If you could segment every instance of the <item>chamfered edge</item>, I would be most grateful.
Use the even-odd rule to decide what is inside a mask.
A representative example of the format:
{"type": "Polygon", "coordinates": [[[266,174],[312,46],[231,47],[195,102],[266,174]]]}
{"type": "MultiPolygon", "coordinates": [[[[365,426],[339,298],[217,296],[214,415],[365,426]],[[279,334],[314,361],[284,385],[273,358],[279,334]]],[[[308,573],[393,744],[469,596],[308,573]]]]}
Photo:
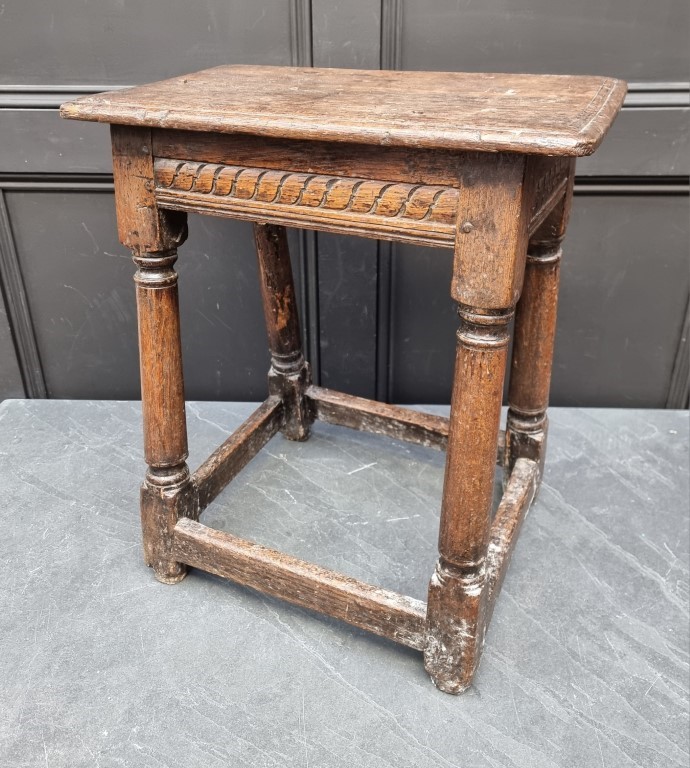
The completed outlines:
{"type": "Polygon", "coordinates": [[[241,122],[242,116],[235,111],[231,129],[224,131],[216,116],[198,114],[192,118],[187,114],[173,110],[146,110],[132,105],[120,104],[111,108],[106,99],[112,92],[121,95],[131,89],[111,91],[85,96],[61,105],[58,112],[62,118],[145,127],[260,136],[271,138],[304,139],[374,145],[466,151],[507,152],[556,156],[588,156],[596,151],[621,108],[627,91],[627,82],[612,78],[602,78],[602,86],[608,86],[608,94],[599,108],[577,135],[553,133],[550,137],[542,132],[524,132],[516,142],[514,132],[509,139],[504,132],[479,131],[475,129],[459,130],[455,128],[450,136],[447,131],[391,129],[384,132],[380,130],[347,129],[342,126],[323,122],[313,126],[303,125],[296,129],[293,122],[275,120],[265,123],[248,116],[241,122]]]}

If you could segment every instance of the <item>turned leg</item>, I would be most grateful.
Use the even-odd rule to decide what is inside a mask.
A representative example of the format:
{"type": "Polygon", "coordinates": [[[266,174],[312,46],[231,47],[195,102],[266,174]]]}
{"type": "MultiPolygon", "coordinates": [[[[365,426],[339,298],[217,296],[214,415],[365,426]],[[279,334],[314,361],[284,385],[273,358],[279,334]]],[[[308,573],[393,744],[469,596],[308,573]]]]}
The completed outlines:
{"type": "Polygon", "coordinates": [[[284,424],[281,432],[291,440],[304,440],[308,438],[311,419],[304,392],[311,382],[310,369],[303,357],[293,278],[285,227],[268,224],[254,224],[254,230],[260,277],[261,293],[271,355],[271,368],[269,374],[269,392],[282,398],[284,406],[284,424]]]}
{"type": "Polygon", "coordinates": [[[168,557],[174,527],[180,516],[194,516],[195,495],[186,461],[188,455],[177,286],[177,275],[173,268],[177,253],[173,250],[164,253],[140,253],[133,257],[139,268],[135,276],[137,300],[145,459],[149,467],[141,493],[141,513],[145,562],[153,568],[157,579],[165,583],[176,583],[186,576],[187,566],[168,557]]]}
{"type": "Polygon", "coordinates": [[[510,381],[504,464],[506,480],[518,458],[530,458],[539,465],[539,484],[544,465],[548,424],[547,414],[555,338],[561,252],[561,243],[565,235],[572,196],[572,171],[565,195],[529,241],[523,288],[516,310],[510,381]]]}
{"type": "Polygon", "coordinates": [[[150,133],[146,129],[112,126],[114,177],[119,236],[122,243],[132,249],[138,270],[135,276],[137,301],[145,460],[149,467],[141,492],[141,514],[145,563],[153,568],[156,578],[163,583],[176,583],[186,576],[187,566],[174,560],[170,554],[174,527],[181,516],[197,517],[198,507],[197,497],[186,462],[188,456],[177,283],[177,275],[173,268],[177,255],[176,248],[186,238],[186,215],[157,209],[153,192],[153,167],[151,153],[150,133]]]}
{"type": "Polygon", "coordinates": [[[483,314],[461,306],[451,407],[450,426],[439,535],[439,559],[429,587],[428,602],[428,639],[425,654],[425,667],[439,689],[452,693],[460,693],[470,685],[478,663],[484,637],[486,592],[486,556],[491,518],[495,465],[508,341],[508,327],[511,311],[483,314]]]}
{"type": "Polygon", "coordinates": [[[523,279],[530,201],[525,189],[525,160],[518,156],[487,157],[475,176],[470,177],[460,201],[455,244],[454,266],[451,294],[458,305],[460,324],[458,334],[439,536],[439,557],[428,591],[425,667],[439,689],[458,694],[470,686],[479,661],[484,639],[488,599],[487,560],[502,399],[509,338],[509,325],[523,279]]]}

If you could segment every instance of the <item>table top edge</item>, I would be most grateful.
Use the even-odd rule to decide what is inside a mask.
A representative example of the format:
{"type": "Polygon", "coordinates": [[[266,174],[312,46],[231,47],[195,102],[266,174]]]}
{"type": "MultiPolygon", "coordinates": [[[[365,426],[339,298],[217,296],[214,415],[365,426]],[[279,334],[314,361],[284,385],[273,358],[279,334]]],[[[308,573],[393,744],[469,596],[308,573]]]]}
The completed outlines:
{"type": "MultiPolygon", "coordinates": [[[[622,106],[628,86],[624,81],[607,77],[555,75],[505,75],[498,73],[429,73],[411,72],[412,76],[427,75],[435,77],[472,74],[477,77],[528,78],[599,83],[591,112],[584,114],[586,121],[575,130],[568,126],[550,129],[509,129],[458,125],[451,128],[421,125],[412,121],[410,125],[385,125],[368,122],[352,125],[336,116],[316,119],[308,116],[276,115],[265,117],[252,110],[225,114],[221,110],[196,112],[178,108],[164,109],[148,109],[136,98],[145,89],[156,87],[159,83],[84,96],[61,105],[60,114],[63,118],[148,128],[196,131],[210,133],[251,135],[275,138],[459,151],[504,152],[558,156],[584,156],[592,154],[599,146],[622,106]]],[[[294,70],[305,72],[311,68],[255,67],[241,65],[204,70],[191,76],[203,75],[217,70],[234,71],[294,70]]],[[[387,74],[382,71],[350,70],[337,70],[339,77],[351,74],[387,74]]],[[[165,84],[184,80],[171,77],[165,84]]],[[[315,72],[334,72],[321,68],[315,72]]]]}

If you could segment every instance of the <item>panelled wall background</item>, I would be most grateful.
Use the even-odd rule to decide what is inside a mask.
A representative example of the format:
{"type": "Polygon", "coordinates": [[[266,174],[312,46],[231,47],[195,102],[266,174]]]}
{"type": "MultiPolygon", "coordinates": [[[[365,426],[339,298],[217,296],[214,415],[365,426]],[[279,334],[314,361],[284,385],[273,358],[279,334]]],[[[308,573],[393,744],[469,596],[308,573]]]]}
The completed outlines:
{"type": "MultiPolygon", "coordinates": [[[[625,0],[427,0],[164,0],[142,3],[131,0],[7,0],[0,15],[0,397],[138,398],[138,374],[132,262],[115,237],[108,128],[59,120],[57,106],[74,95],[145,82],[224,63],[261,63],[345,67],[604,74],[627,78],[632,88],[623,112],[600,153],[579,163],[575,206],[565,258],[552,401],[556,405],[684,407],[688,397],[688,105],[688,0],[658,0],[654,3],[625,0]]],[[[456,320],[449,294],[451,252],[295,231],[291,240],[300,293],[305,345],[317,382],[353,393],[398,402],[448,402],[456,320]]],[[[267,361],[250,227],[246,224],[191,216],[189,240],[179,254],[187,392],[188,399],[263,399],[267,361]]]]}

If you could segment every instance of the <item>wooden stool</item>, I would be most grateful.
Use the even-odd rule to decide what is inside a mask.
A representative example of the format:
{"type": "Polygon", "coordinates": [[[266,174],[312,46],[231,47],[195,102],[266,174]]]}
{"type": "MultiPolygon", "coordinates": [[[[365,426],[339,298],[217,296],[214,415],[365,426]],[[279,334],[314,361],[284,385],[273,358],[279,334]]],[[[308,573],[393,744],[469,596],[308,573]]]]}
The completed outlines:
{"type": "Polygon", "coordinates": [[[620,108],[626,90],[624,82],[598,77],[536,76],[227,66],[136,88],[78,99],[61,107],[63,117],[111,122],[116,206],[121,242],[133,250],[136,273],[145,447],[148,470],[140,499],[145,559],[160,581],[176,584],[193,566],[339,619],[423,652],[427,671],[441,690],[456,694],[471,685],[491,614],[522,520],[537,491],[543,467],[561,249],[571,201],[575,158],[595,151],[620,108]],[[279,430],[290,440],[305,440],[315,419],[447,450],[437,563],[426,603],[372,586],[200,524],[198,515],[279,430]],[[451,292],[460,316],[450,419],[445,419],[313,386],[302,350],[285,226],[292,226],[455,249],[451,292]],[[190,211],[254,221],[263,303],[272,358],[268,400],[193,473],[189,472],[175,262],[190,211]],[[498,433],[511,320],[515,316],[507,430],[498,433]],[[495,514],[491,514],[495,463],[505,468],[505,491],[495,514]]]}

